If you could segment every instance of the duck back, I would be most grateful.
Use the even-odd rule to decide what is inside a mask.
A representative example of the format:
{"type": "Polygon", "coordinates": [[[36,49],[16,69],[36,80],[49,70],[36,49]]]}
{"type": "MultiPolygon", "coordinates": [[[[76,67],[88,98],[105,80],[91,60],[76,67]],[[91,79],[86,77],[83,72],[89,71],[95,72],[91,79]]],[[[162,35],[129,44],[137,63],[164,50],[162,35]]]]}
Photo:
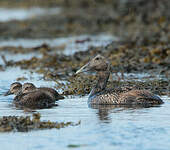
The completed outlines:
{"type": "Polygon", "coordinates": [[[37,88],[37,90],[40,90],[44,92],[48,95],[53,99],[55,100],[55,101],[60,99],[64,99],[65,98],[61,95],[55,90],[51,88],[45,87],[39,87],[41,88],[37,88]]]}
{"type": "Polygon", "coordinates": [[[88,103],[91,104],[106,104],[111,105],[109,104],[116,105],[151,105],[162,104],[163,102],[160,97],[146,90],[120,90],[116,89],[114,90],[106,90],[96,94],[92,96],[89,96],[88,103]]]}
{"type": "Polygon", "coordinates": [[[20,108],[24,107],[34,109],[36,109],[49,108],[55,105],[55,101],[48,95],[45,93],[41,91],[33,91],[31,92],[25,93],[21,93],[21,94],[16,96],[14,99],[13,103],[16,107],[20,107],[20,108]]]}

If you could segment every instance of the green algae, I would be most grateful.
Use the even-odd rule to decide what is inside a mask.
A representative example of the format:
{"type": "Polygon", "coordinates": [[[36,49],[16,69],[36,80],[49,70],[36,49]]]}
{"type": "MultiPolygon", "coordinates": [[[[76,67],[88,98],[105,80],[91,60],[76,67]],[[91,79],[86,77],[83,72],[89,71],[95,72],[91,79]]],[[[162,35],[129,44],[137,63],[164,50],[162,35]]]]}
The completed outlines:
{"type": "Polygon", "coordinates": [[[41,117],[39,113],[35,113],[34,112],[33,117],[31,120],[30,116],[25,116],[27,117],[21,116],[4,116],[1,118],[0,119],[0,132],[26,132],[34,130],[55,129],[53,128],[57,129],[64,128],[70,126],[76,126],[80,124],[80,120],[78,123],[68,122],[65,123],[63,122],[60,123],[48,121],[41,121],[40,119],[41,117]]]}

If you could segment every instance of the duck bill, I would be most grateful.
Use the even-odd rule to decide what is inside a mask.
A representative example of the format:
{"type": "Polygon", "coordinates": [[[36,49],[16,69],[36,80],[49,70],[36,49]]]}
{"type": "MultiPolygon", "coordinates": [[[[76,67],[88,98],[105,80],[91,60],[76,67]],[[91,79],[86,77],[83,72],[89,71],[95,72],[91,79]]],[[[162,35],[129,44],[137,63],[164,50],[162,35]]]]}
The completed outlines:
{"type": "Polygon", "coordinates": [[[3,95],[5,96],[12,95],[11,91],[9,90],[3,95]]]}
{"type": "Polygon", "coordinates": [[[77,74],[84,72],[90,71],[89,70],[89,63],[87,63],[87,64],[80,68],[76,73],[77,74]]]}

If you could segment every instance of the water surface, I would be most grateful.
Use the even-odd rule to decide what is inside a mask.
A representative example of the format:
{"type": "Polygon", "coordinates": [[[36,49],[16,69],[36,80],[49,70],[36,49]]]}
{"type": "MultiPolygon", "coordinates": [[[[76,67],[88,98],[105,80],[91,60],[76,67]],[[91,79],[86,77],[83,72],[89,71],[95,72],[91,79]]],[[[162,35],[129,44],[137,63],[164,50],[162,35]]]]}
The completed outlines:
{"type": "Polygon", "coordinates": [[[51,39],[14,39],[4,40],[0,40],[0,45],[1,47],[10,46],[18,47],[20,46],[25,48],[29,48],[41,46],[42,44],[46,44],[52,47],[63,47],[61,48],[62,49],[58,48],[58,53],[63,53],[67,55],[71,55],[79,51],[84,51],[88,49],[91,46],[97,47],[98,46],[103,46],[103,47],[107,45],[113,41],[117,41],[118,39],[118,38],[108,34],[106,34],[102,33],[104,34],[94,35],[86,35],[74,36],[62,37],[51,39]]]}
{"type": "MultiPolygon", "coordinates": [[[[143,150],[141,149],[154,150],[168,150],[170,146],[169,140],[170,134],[170,98],[166,96],[162,97],[165,103],[159,107],[145,108],[113,108],[115,107],[107,108],[103,108],[97,109],[93,108],[89,108],[87,104],[87,96],[83,97],[67,98],[58,102],[59,106],[51,109],[36,110],[42,114],[42,120],[61,121],[65,122],[70,121],[77,122],[81,119],[81,125],[74,127],[69,127],[58,130],[55,129],[39,131],[33,131],[26,133],[0,133],[0,142],[4,144],[1,147],[5,150],[23,150],[23,144],[25,150],[44,150],[69,149],[68,145],[72,145],[81,146],[76,149],[80,149],[84,150],[89,149],[109,149],[107,150],[116,149],[122,149],[131,150],[136,149],[143,150]]],[[[30,73],[25,70],[15,69],[15,75],[13,68],[9,68],[6,72],[1,72],[0,77],[1,77],[0,84],[0,116],[19,115],[32,115],[29,113],[25,113],[21,110],[17,110],[15,107],[9,106],[12,102],[14,96],[10,96],[4,97],[2,94],[8,89],[10,84],[19,76],[24,74],[28,79],[28,81],[33,82],[37,86],[47,86],[51,87],[57,83],[42,80],[42,76],[34,73],[30,73]]]]}
{"type": "Polygon", "coordinates": [[[11,9],[10,7],[10,9],[6,8],[0,8],[0,22],[5,22],[13,20],[24,20],[37,17],[45,15],[55,14],[56,15],[60,13],[61,11],[61,9],[59,8],[49,8],[47,9],[43,8],[34,7],[26,9],[20,8],[15,8],[11,9]]]}
{"type": "MultiPolygon", "coordinates": [[[[65,122],[70,121],[77,122],[81,119],[81,125],[74,127],[69,127],[58,130],[54,129],[39,131],[33,131],[26,133],[0,133],[0,137],[1,149],[6,150],[48,150],[60,150],[73,149],[75,148],[69,148],[69,144],[78,147],[74,149],[82,150],[101,150],[105,149],[110,150],[118,150],[122,149],[131,150],[169,150],[170,144],[169,140],[170,138],[170,97],[164,96],[162,98],[165,103],[159,107],[143,108],[136,108],[110,107],[97,109],[88,107],[87,102],[88,95],[84,97],[80,97],[66,98],[58,102],[59,106],[49,109],[37,110],[37,112],[41,112],[42,120],[48,120],[60,122],[63,121],[65,122]]],[[[21,70],[18,68],[9,67],[6,71],[0,71],[0,117],[4,116],[15,115],[21,116],[22,115],[33,115],[30,113],[26,113],[11,106],[12,101],[14,96],[10,96],[4,97],[3,94],[8,90],[11,83],[15,81],[19,77],[26,77],[27,80],[21,82],[31,82],[38,86],[44,86],[53,87],[57,83],[50,81],[44,81],[43,76],[26,70],[21,70]]],[[[80,50],[85,50],[94,43],[94,46],[104,46],[109,40],[104,38],[100,38],[87,42],[81,44],[74,41],[81,38],[78,38],[70,38],[68,43],[61,38],[54,40],[45,40],[45,42],[54,46],[59,43],[67,43],[65,51],[68,55],[80,50]]],[[[34,40],[30,41],[21,39],[21,41],[15,42],[6,41],[6,45],[12,43],[16,46],[23,44],[22,46],[33,47],[43,43],[44,40],[34,40]]],[[[134,79],[135,76],[140,80],[146,77],[149,79],[149,74],[126,74],[124,75],[130,79],[134,79]]],[[[22,56],[14,55],[9,53],[7,57],[10,59],[15,60],[22,59],[22,56]]],[[[0,45],[5,45],[1,40],[0,45]]],[[[84,35],[82,39],[87,38],[84,35]]],[[[2,60],[0,64],[3,64],[2,60]]],[[[159,79],[159,76],[155,77],[159,79]]]]}

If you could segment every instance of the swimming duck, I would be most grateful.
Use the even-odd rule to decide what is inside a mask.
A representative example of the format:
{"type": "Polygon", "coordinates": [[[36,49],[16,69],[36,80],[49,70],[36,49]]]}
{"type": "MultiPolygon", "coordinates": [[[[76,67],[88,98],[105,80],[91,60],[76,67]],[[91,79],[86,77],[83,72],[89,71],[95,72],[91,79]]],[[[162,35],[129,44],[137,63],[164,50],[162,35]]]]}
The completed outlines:
{"type": "Polygon", "coordinates": [[[107,84],[110,74],[111,67],[110,64],[106,58],[100,55],[98,55],[95,57],[85,65],[79,69],[76,73],[77,74],[83,72],[92,71],[96,72],[97,78],[97,83],[91,91],[88,100],[88,104],[93,105],[142,105],[147,106],[157,104],[162,104],[163,102],[160,97],[154,94],[147,90],[139,90],[134,88],[128,87],[122,87],[115,89],[106,89],[107,84]]]}
{"type": "MultiPolygon", "coordinates": [[[[53,106],[57,106],[55,105],[55,101],[59,99],[63,99],[64,97],[58,94],[54,89],[50,88],[36,88],[34,84],[30,83],[24,83],[21,89],[18,89],[18,91],[14,99],[13,103],[16,107],[23,108],[40,109],[45,108],[49,108],[53,106]]],[[[10,92],[8,92],[12,94],[14,93],[10,92]]],[[[11,88],[10,89],[11,91],[11,88]]]]}
{"type": "Polygon", "coordinates": [[[25,108],[38,109],[49,108],[56,105],[55,104],[54,98],[53,100],[49,95],[46,94],[46,93],[39,90],[33,90],[35,91],[26,92],[22,93],[22,92],[15,96],[14,101],[13,99],[13,104],[17,107],[21,108],[25,108]]]}
{"type": "Polygon", "coordinates": [[[37,88],[33,83],[24,83],[22,87],[22,93],[24,93],[29,92],[34,90],[38,91],[39,90],[46,93],[48,95],[53,99],[56,101],[56,100],[60,100],[65,98],[57,92],[57,91],[52,88],[46,87],[41,87],[37,88]]]}
{"type": "Polygon", "coordinates": [[[10,89],[3,95],[5,96],[13,94],[16,95],[22,90],[22,84],[18,82],[15,82],[11,84],[10,87],[10,89]]]}
{"type": "Polygon", "coordinates": [[[16,95],[23,93],[31,92],[32,91],[37,90],[35,91],[40,90],[44,92],[50,96],[52,98],[56,100],[63,99],[65,98],[61,95],[55,90],[51,88],[47,87],[41,87],[37,88],[33,83],[24,83],[22,86],[22,84],[18,82],[15,82],[11,84],[10,89],[3,95],[5,96],[13,94],[16,95]]]}

